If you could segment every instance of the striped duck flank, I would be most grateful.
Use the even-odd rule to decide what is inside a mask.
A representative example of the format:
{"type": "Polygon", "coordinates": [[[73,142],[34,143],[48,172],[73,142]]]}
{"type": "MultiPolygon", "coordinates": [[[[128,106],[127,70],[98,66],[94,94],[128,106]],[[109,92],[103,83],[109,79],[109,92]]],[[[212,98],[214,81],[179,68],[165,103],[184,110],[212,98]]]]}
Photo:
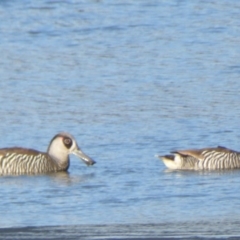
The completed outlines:
{"type": "Polygon", "coordinates": [[[240,168],[240,152],[235,151],[221,146],[217,146],[219,147],[213,148],[194,149],[186,150],[178,150],[173,152],[169,155],[162,156],[158,156],[169,169],[197,170],[214,170],[235,169],[240,168]]]}
{"type": "Polygon", "coordinates": [[[16,147],[10,148],[6,148],[0,149],[0,174],[25,174],[30,173],[34,174],[41,173],[45,173],[63,171],[67,171],[69,167],[69,154],[73,154],[77,156],[81,159],[88,165],[92,165],[96,162],[82,152],[73,136],[68,133],[59,133],[53,137],[48,147],[47,152],[41,152],[36,150],[16,147]]]}

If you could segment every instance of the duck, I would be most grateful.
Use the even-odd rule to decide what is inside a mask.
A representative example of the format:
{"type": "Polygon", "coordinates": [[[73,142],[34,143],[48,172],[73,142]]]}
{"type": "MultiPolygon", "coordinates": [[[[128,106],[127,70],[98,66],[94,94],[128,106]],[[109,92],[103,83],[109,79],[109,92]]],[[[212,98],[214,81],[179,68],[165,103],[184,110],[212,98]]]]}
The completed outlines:
{"type": "Polygon", "coordinates": [[[158,158],[162,160],[166,167],[172,170],[211,170],[239,169],[240,167],[240,152],[221,146],[210,148],[195,149],[183,150],[177,150],[172,152],[168,155],[162,155],[164,156],[157,155],[158,158]]]}
{"type": "Polygon", "coordinates": [[[1,148],[0,151],[0,174],[34,174],[47,173],[54,172],[67,171],[70,165],[69,155],[73,154],[80,158],[84,163],[88,165],[92,165],[96,163],[93,159],[88,156],[79,148],[77,143],[74,137],[70,133],[62,132],[55,135],[51,140],[48,146],[47,152],[43,152],[36,150],[19,147],[1,148]]]}

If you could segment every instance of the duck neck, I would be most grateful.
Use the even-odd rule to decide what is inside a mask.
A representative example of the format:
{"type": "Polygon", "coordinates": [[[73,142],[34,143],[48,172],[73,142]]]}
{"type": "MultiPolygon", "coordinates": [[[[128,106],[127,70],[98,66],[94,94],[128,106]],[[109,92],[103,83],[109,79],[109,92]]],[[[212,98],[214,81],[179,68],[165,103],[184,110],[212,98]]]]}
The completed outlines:
{"type": "Polygon", "coordinates": [[[53,161],[58,165],[59,170],[67,170],[69,166],[69,157],[67,153],[63,151],[56,151],[56,150],[55,148],[53,152],[50,147],[48,150],[48,154],[53,161]]]}

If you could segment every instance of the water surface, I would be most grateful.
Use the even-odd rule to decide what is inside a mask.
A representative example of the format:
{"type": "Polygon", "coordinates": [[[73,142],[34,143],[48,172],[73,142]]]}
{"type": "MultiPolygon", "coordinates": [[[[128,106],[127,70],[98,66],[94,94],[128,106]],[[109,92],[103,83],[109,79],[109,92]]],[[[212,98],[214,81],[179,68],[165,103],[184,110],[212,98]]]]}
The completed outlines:
{"type": "MultiPolygon", "coordinates": [[[[125,224],[132,226],[152,226],[148,236],[167,236],[157,228],[173,223],[171,233],[181,236],[177,223],[194,236],[199,236],[197,226],[202,222],[210,227],[211,234],[223,236],[223,231],[218,234],[218,230],[230,226],[227,236],[240,235],[235,223],[240,218],[239,197],[240,171],[211,172],[167,171],[164,165],[153,156],[157,153],[165,154],[174,149],[193,148],[222,145],[234,149],[239,149],[240,82],[239,15],[240,3],[236,1],[150,1],[47,1],[39,2],[28,0],[23,3],[14,1],[0,1],[0,27],[1,31],[0,52],[0,98],[1,102],[0,147],[19,146],[45,151],[52,137],[60,131],[67,131],[74,135],[83,151],[96,160],[97,164],[89,168],[72,155],[69,172],[43,175],[5,176],[0,178],[1,191],[0,224],[2,229],[27,227],[64,226],[65,231],[72,226],[103,226],[107,227],[125,224]]],[[[120,236],[126,236],[125,229],[120,231],[120,236]]],[[[116,236],[112,231],[107,237],[116,236]]]]}

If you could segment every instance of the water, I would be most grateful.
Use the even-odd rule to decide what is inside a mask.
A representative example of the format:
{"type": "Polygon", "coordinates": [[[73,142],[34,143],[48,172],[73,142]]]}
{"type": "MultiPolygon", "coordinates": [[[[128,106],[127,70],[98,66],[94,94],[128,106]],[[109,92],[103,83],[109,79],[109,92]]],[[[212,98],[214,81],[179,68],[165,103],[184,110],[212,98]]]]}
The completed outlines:
{"type": "Polygon", "coordinates": [[[44,233],[42,227],[47,226],[46,235],[52,226],[62,227],[66,234],[70,231],[76,238],[79,229],[87,230],[91,237],[98,236],[90,233],[99,226],[104,226],[99,236],[109,237],[116,236],[142,236],[142,229],[151,229],[145,236],[169,236],[165,231],[166,226],[171,226],[171,236],[182,236],[183,232],[189,236],[209,235],[220,236],[239,236],[240,232],[235,229],[240,216],[239,199],[240,171],[210,172],[167,171],[164,165],[153,156],[157,153],[165,154],[174,149],[195,148],[220,145],[239,150],[240,81],[239,16],[240,3],[236,1],[140,1],[28,1],[23,2],[11,1],[0,1],[0,24],[1,30],[0,53],[0,96],[1,102],[0,147],[20,146],[45,151],[52,137],[60,131],[67,131],[74,135],[83,151],[98,162],[89,168],[72,155],[69,172],[34,176],[4,176],[0,178],[1,191],[0,222],[3,234],[9,229],[23,232],[37,226],[44,233]],[[119,232],[108,230],[114,225],[119,232]],[[123,224],[127,224],[131,230],[126,231],[123,224]]]}

